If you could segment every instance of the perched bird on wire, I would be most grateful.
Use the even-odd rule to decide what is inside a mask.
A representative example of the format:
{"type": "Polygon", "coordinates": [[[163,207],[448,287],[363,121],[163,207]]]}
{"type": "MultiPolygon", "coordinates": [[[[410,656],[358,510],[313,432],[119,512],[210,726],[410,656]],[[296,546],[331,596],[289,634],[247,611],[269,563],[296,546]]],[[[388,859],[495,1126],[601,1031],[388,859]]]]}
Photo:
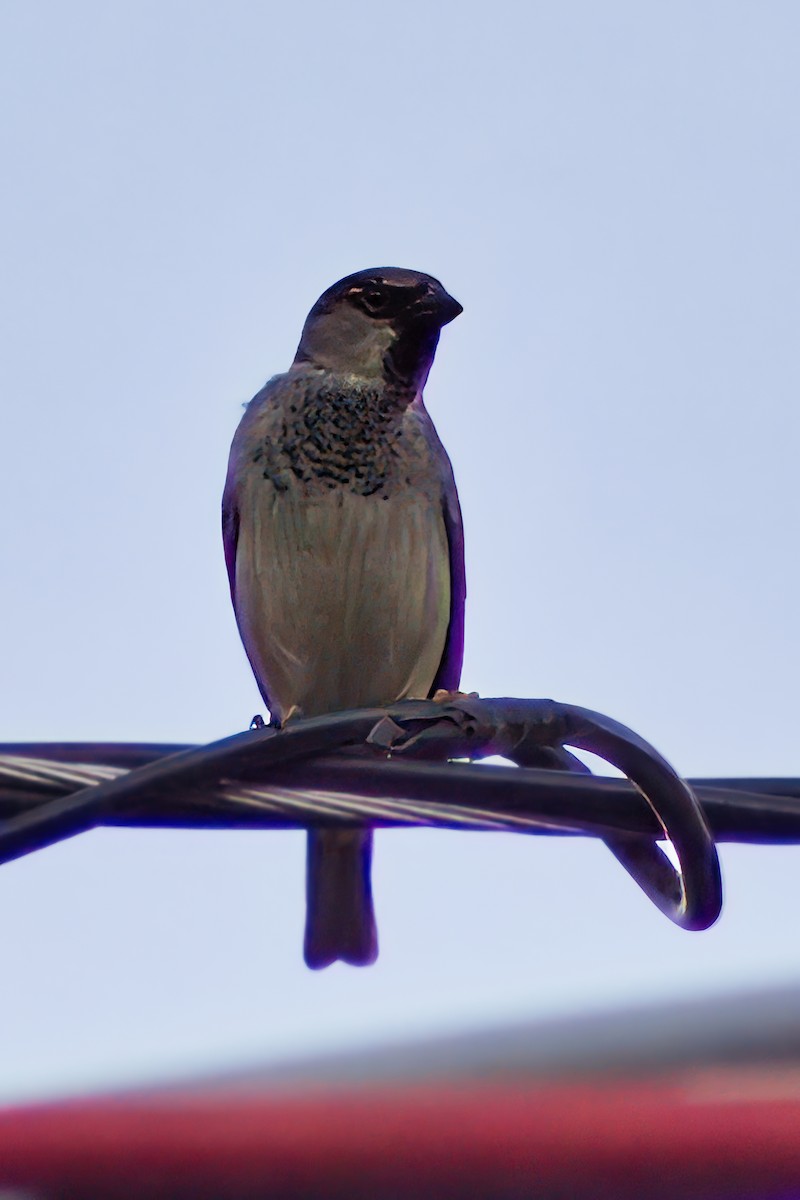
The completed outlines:
{"type": "MultiPolygon", "coordinates": [[[[465,589],[462,521],[452,467],[421,399],[442,328],[463,310],[432,276],[399,268],[377,268],[352,274],[327,289],[309,312],[291,369],[271,379],[249,404],[233,439],[223,503],[223,536],[233,604],[242,641],[274,723],[430,695],[458,688],[462,661],[465,589]]],[[[366,966],[378,956],[371,888],[372,832],[359,830],[312,830],[308,836],[305,958],[309,967],[320,968],[338,960],[366,966]]]]}

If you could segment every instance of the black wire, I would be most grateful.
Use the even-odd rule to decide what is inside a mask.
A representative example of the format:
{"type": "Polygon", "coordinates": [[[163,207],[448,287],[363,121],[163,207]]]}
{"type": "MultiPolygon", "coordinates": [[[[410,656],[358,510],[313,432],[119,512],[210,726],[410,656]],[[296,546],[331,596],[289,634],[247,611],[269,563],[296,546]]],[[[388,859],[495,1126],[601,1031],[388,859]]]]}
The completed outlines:
{"type": "MultiPolygon", "coordinates": [[[[533,783],[537,783],[535,827],[599,835],[649,896],[673,921],[689,929],[707,928],[718,916],[722,901],[720,870],[714,837],[695,794],[658,752],[638,734],[600,713],[547,700],[491,699],[457,696],[445,705],[414,701],[376,710],[361,710],[294,722],[283,731],[260,727],[202,747],[180,748],[165,756],[158,747],[115,746],[108,751],[132,769],[121,776],[54,797],[51,784],[49,799],[8,816],[0,832],[0,861],[9,861],[147,805],[150,818],[190,802],[194,816],[219,816],[219,805],[242,806],[248,798],[230,794],[230,783],[280,778],[297,792],[303,788],[302,768],[319,756],[345,747],[358,748],[357,755],[339,757],[340,791],[363,798],[366,772],[380,763],[370,758],[369,747],[384,760],[387,753],[420,760],[404,764],[428,801],[442,802],[446,786],[460,783],[459,805],[469,796],[480,809],[512,798],[531,807],[533,783]],[[624,770],[639,796],[615,827],[608,805],[602,813],[586,811],[587,769],[569,752],[571,747],[591,751],[624,770]],[[524,769],[509,776],[454,764],[439,762],[438,773],[422,775],[427,761],[499,754],[505,755],[524,769]],[[668,837],[677,852],[681,870],[676,870],[657,842],[668,837]],[[568,812],[570,798],[580,811],[572,821],[568,812]],[[650,822],[643,832],[640,819],[644,811],[650,822]],[[499,783],[505,796],[489,795],[499,783]]],[[[48,755],[78,755],[76,746],[38,748],[48,755]]],[[[381,796],[396,794],[385,785],[401,783],[396,774],[382,776],[381,796]]],[[[37,747],[16,745],[4,749],[34,757],[37,747]]],[[[23,774],[23,790],[28,801],[33,791],[23,774]]],[[[330,770],[323,787],[331,791],[330,770]]]]}

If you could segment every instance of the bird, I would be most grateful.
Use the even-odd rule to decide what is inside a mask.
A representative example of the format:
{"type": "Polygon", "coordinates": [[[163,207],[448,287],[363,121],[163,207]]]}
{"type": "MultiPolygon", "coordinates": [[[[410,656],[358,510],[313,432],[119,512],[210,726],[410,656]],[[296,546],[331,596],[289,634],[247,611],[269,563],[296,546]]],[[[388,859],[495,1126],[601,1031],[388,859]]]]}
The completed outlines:
{"type": "MultiPolygon", "coordinates": [[[[422,400],[442,328],[462,312],[462,307],[434,277],[414,270],[386,267],[361,270],[332,284],[310,308],[290,370],[271,378],[247,406],[232,442],[222,506],[223,540],[233,606],[242,642],[273,724],[363,707],[375,707],[457,691],[462,667],[466,589],[462,516],[451,463],[422,400]]],[[[366,967],[377,959],[378,945],[371,886],[372,830],[310,830],[307,837],[305,961],[314,970],[338,961],[366,967]]]]}

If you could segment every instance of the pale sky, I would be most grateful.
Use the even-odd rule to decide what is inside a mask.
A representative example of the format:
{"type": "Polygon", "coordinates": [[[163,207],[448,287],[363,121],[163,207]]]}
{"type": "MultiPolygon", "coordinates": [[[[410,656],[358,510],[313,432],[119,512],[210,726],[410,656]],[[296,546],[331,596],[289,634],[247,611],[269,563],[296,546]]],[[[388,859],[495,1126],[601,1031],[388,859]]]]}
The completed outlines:
{"type": "MultiPolygon", "coordinates": [[[[219,504],[230,440],[245,400],[291,360],[307,309],[334,279],[367,266],[398,265],[434,273],[465,308],[444,332],[425,398],[453,462],[464,512],[469,592],[464,686],[487,695],[548,696],[600,710],[634,727],[687,775],[800,775],[796,564],[800,295],[798,5],[737,0],[511,3],[306,4],[7,0],[0,11],[2,327],[0,432],[3,592],[0,740],[208,741],[245,727],[261,705],[230,611],[219,530],[219,504]]],[[[378,835],[374,876],[382,955],[373,969],[308,972],[301,961],[304,855],[302,834],[97,831],[0,869],[0,1100],[242,1065],[392,1037],[800,977],[794,932],[800,899],[800,848],[722,848],[727,906],[712,931],[686,934],[661,917],[600,845],[508,835],[392,831],[378,835]]]]}

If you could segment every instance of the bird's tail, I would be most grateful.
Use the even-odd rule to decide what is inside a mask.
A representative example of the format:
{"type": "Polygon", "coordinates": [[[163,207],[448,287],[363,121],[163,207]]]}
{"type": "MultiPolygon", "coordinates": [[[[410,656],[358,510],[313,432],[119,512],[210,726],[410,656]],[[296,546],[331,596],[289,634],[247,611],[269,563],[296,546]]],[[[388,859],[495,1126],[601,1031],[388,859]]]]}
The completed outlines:
{"type": "Polygon", "coordinates": [[[373,835],[371,830],[361,829],[335,830],[310,830],[307,842],[307,910],[304,947],[305,961],[310,968],[320,969],[339,959],[357,967],[374,963],[378,953],[377,933],[372,899],[371,870],[373,835]]]}

